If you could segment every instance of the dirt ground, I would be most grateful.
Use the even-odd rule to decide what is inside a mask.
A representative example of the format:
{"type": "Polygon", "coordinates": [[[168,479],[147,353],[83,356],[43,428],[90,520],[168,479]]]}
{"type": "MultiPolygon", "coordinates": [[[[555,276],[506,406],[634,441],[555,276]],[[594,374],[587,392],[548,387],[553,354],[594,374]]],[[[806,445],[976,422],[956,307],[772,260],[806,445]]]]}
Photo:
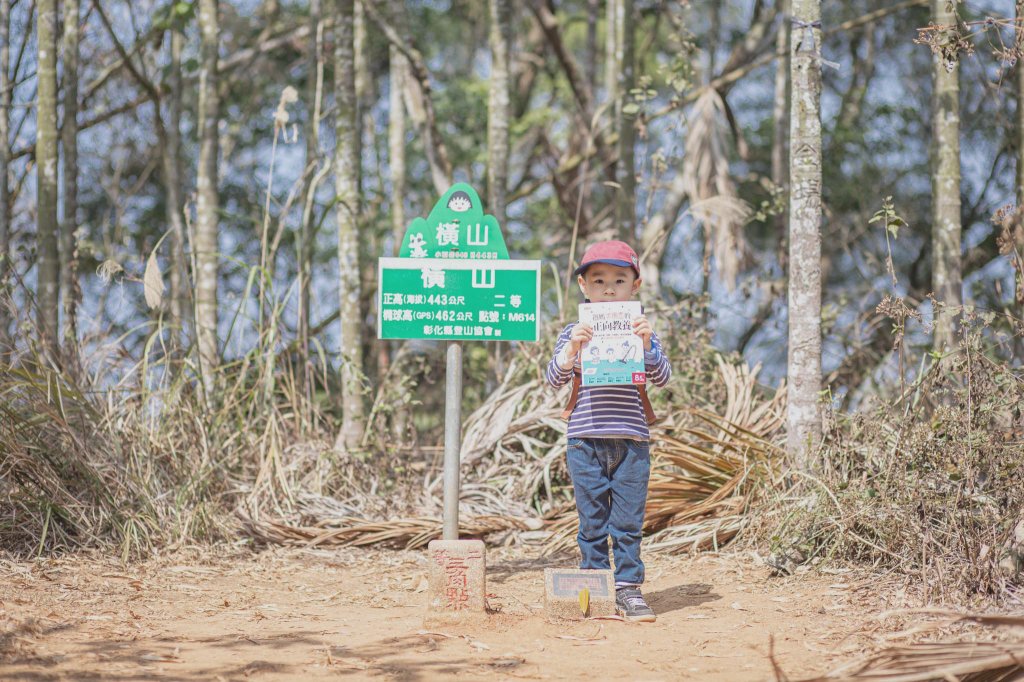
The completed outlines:
{"type": "Polygon", "coordinates": [[[548,621],[542,611],[544,567],[569,565],[570,560],[537,559],[535,549],[489,549],[487,578],[488,604],[494,611],[481,626],[425,629],[426,552],[340,549],[324,550],[226,548],[217,552],[189,550],[125,567],[115,559],[92,556],[0,563],[0,680],[166,679],[201,680],[368,678],[395,680],[466,679],[574,679],[584,677],[639,680],[775,680],[769,652],[791,679],[824,672],[870,644],[862,633],[878,607],[870,580],[853,580],[850,574],[775,577],[750,553],[710,555],[682,558],[648,554],[646,594],[659,619],[653,625],[604,620],[569,623],[548,621]]]}

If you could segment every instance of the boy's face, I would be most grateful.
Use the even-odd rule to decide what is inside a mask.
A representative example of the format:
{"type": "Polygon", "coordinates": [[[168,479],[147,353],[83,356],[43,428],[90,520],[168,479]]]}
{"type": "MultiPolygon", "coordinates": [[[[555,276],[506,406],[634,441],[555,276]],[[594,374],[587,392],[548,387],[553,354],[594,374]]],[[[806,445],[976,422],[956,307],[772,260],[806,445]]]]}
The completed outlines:
{"type": "Polygon", "coordinates": [[[602,263],[596,263],[588,267],[584,273],[578,276],[578,284],[584,296],[593,302],[604,302],[627,301],[635,295],[643,282],[633,269],[602,263]]]}

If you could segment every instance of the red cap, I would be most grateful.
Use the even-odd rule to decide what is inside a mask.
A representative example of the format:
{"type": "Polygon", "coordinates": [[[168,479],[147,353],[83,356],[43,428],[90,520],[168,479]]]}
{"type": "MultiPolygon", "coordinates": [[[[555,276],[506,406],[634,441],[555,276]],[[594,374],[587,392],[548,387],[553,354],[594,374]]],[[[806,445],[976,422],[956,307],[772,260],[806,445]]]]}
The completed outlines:
{"type": "Polygon", "coordinates": [[[602,263],[624,267],[631,267],[640,276],[638,256],[632,247],[622,241],[614,240],[593,243],[584,253],[580,266],[575,270],[574,275],[581,275],[591,264],[602,263]]]}

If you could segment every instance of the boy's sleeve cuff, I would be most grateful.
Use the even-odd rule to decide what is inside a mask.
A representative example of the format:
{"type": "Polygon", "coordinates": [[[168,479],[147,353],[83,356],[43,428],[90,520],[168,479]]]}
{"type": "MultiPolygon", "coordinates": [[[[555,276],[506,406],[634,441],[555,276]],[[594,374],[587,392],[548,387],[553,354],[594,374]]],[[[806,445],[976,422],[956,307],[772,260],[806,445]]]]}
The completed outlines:
{"type": "Polygon", "coordinates": [[[644,350],[644,358],[646,362],[650,362],[652,363],[658,360],[660,356],[660,351],[656,347],[652,347],[652,350],[644,350]]]}

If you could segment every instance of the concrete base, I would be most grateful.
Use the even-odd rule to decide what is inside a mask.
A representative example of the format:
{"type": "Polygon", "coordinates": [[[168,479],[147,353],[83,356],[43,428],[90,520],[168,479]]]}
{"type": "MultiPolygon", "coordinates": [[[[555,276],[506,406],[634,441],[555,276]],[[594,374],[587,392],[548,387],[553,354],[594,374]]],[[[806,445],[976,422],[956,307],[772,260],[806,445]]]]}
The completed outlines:
{"type": "Polygon", "coordinates": [[[428,573],[428,602],[425,623],[455,623],[485,616],[486,611],[485,550],[484,543],[479,540],[433,540],[428,545],[429,568],[428,573]]]}
{"type": "Polygon", "coordinates": [[[544,609],[547,616],[561,619],[580,620],[587,617],[615,615],[615,597],[614,576],[612,570],[552,569],[545,569],[545,592],[544,609]],[[589,608],[587,614],[581,611],[579,601],[579,592],[584,588],[589,589],[589,608]]]}

